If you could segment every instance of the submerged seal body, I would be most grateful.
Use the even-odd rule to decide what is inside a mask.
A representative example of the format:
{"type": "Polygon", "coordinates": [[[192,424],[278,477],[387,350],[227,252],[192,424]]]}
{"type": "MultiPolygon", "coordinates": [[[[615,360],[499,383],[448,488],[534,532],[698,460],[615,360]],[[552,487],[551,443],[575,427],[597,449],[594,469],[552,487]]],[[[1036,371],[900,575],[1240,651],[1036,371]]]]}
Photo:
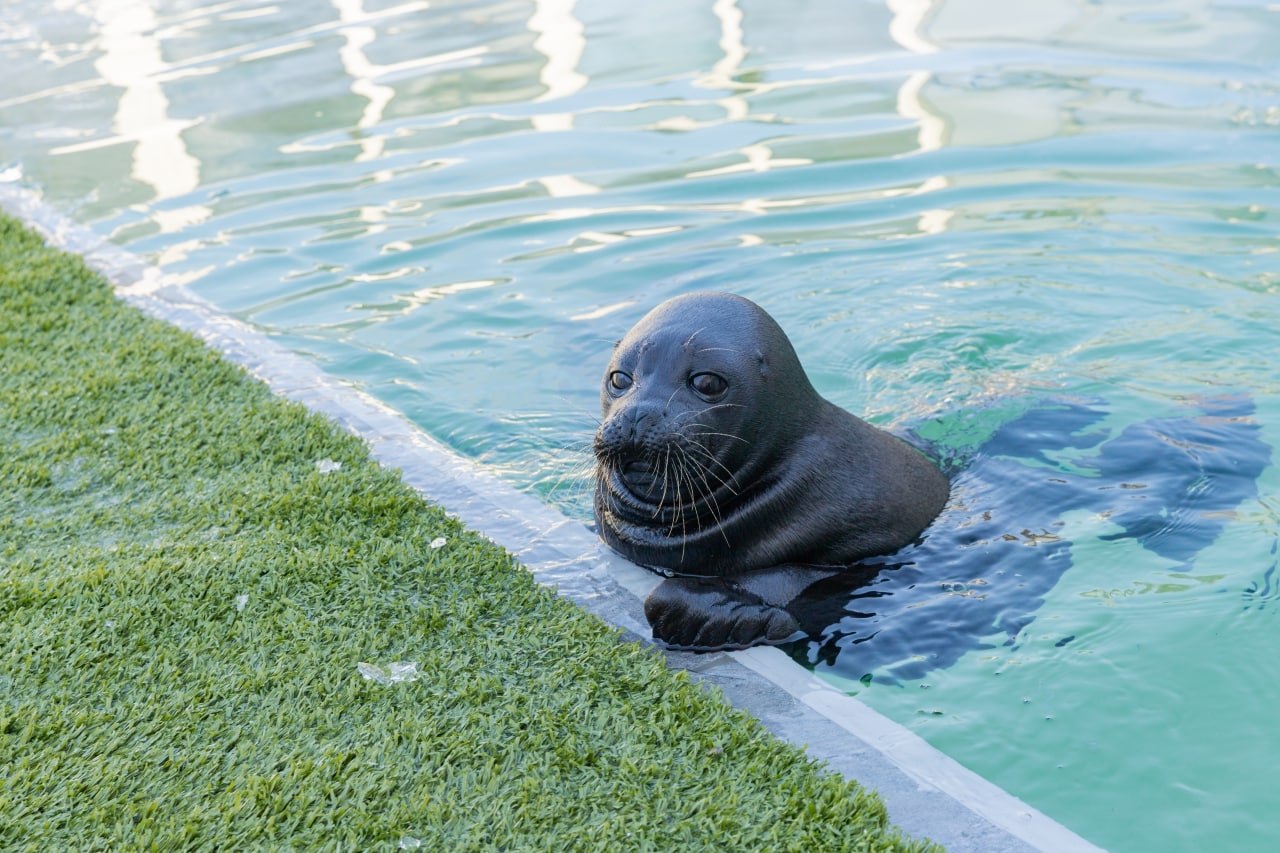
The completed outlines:
{"type": "Polygon", "coordinates": [[[617,345],[602,382],[602,421],[593,442],[597,462],[594,510],[601,534],[609,545],[632,561],[670,574],[644,605],[656,638],[676,647],[713,649],[782,641],[796,632],[797,624],[784,606],[804,588],[866,557],[890,553],[916,539],[945,505],[950,487],[944,474],[917,449],[827,401],[813,389],[785,333],[765,311],[747,299],[727,293],[695,293],[670,299],[649,312],[617,345]]]}

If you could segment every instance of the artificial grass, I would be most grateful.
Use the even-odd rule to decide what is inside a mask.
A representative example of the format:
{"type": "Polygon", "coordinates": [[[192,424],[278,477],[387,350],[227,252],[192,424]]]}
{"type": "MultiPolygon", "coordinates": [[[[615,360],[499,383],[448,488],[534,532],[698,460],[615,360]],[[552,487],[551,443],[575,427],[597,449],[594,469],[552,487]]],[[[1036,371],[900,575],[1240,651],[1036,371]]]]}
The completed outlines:
{"type": "Polygon", "coordinates": [[[50,249],[13,219],[0,216],[0,821],[0,849],[257,848],[389,849],[421,843],[422,849],[924,849],[889,828],[879,799],[817,765],[663,663],[662,658],[541,588],[501,549],[463,528],[372,461],[360,441],[266,389],[189,336],[124,306],[79,258],[50,249]],[[417,662],[419,679],[385,685],[361,676],[358,663],[417,662]],[[324,458],[342,463],[328,474],[316,465],[324,458]]]}

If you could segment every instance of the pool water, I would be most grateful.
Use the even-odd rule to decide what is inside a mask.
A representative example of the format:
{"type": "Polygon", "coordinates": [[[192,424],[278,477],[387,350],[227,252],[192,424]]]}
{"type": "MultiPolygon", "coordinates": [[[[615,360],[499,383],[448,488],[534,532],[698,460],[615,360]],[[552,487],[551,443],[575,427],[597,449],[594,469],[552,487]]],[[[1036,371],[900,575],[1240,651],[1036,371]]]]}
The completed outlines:
{"type": "MultiPolygon", "coordinates": [[[[1009,645],[957,635],[955,661],[892,678],[865,671],[847,649],[816,668],[957,759],[1096,843],[1114,850],[1269,850],[1279,830],[1280,738],[1273,723],[1280,700],[1280,578],[1276,577],[1280,479],[1267,451],[1280,443],[1280,300],[1280,7],[1270,0],[1049,0],[1023,5],[985,0],[718,0],[638,4],[606,0],[362,0],[277,4],[246,0],[10,0],[0,7],[0,176],[39,188],[49,202],[187,282],[199,294],[395,407],[436,437],[586,521],[588,445],[598,411],[598,384],[613,341],[659,300],[694,289],[730,289],[762,303],[790,334],[819,391],[882,427],[927,429],[944,448],[970,449],[1027,411],[1069,400],[1097,411],[1099,443],[1226,399],[1243,404],[1256,472],[1231,506],[1195,510],[1209,523],[1190,560],[1174,559],[1128,535],[1097,505],[1063,507],[1052,533],[1070,544],[1070,563],[1042,590],[1009,645]]],[[[1047,454],[1022,463],[1080,477],[1088,455],[1047,454]]],[[[990,476],[992,502],[1015,507],[1019,498],[990,476]]],[[[949,565],[921,583],[957,583],[949,565]]],[[[1231,459],[1232,431],[1215,451],[1231,459]]]]}

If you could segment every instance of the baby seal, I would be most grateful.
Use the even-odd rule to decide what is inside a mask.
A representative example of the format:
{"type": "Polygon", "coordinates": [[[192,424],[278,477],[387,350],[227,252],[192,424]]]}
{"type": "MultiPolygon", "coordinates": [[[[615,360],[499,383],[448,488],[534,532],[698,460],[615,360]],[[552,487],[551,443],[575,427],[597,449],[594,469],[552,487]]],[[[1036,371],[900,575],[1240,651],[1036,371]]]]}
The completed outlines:
{"type": "Polygon", "coordinates": [[[617,344],[601,385],[602,421],[593,441],[597,461],[594,512],[603,540],[627,558],[669,576],[647,598],[644,608],[656,638],[675,648],[710,650],[786,641],[795,635],[799,626],[785,606],[808,586],[866,557],[891,553],[918,538],[948,500],[949,481],[919,450],[825,400],[813,389],[786,334],[764,310],[744,297],[706,291],[672,298],[653,309],[617,344]]]}

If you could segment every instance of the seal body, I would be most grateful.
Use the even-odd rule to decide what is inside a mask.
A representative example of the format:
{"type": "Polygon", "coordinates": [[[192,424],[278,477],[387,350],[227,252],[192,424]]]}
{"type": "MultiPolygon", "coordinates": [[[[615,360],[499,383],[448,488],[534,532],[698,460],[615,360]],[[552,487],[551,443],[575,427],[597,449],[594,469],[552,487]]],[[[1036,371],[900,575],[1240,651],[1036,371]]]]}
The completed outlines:
{"type": "Polygon", "coordinates": [[[645,602],[655,636],[673,646],[711,649],[780,641],[794,633],[795,625],[784,605],[806,586],[864,558],[893,552],[917,538],[947,502],[949,482],[919,450],[828,402],[813,389],[785,333],[765,311],[747,299],[727,293],[695,293],[670,299],[649,312],[617,345],[601,385],[602,421],[593,442],[597,463],[594,509],[601,534],[610,546],[633,561],[672,575],[645,602]]]}

